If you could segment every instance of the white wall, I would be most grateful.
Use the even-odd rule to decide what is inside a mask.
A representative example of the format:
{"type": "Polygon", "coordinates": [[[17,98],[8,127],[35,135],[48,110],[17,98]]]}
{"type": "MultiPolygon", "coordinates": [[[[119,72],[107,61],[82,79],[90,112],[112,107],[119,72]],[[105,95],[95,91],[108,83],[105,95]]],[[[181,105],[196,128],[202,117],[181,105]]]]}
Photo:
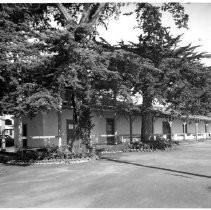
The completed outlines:
{"type": "MultiPolygon", "coordinates": [[[[118,115],[117,113],[116,117],[113,112],[109,111],[107,111],[102,114],[99,113],[101,112],[93,112],[92,115],[93,116],[92,121],[95,125],[91,132],[91,134],[96,136],[98,138],[98,142],[105,143],[106,141],[106,137],[102,137],[101,135],[106,135],[106,118],[114,118],[115,120],[115,133],[116,131],[118,135],[129,135],[130,131],[129,130],[129,119],[125,119],[127,118],[123,115],[118,115]]],[[[136,116],[136,117],[133,122],[133,134],[140,135],[141,133],[141,116],[136,116]]]]}
{"type": "Polygon", "coordinates": [[[27,124],[27,139],[30,136],[43,136],[43,129],[44,131],[43,122],[43,117],[41,113],[37,115],[31,119],[30,118],[24,117],[22,118],[22,122],[23,124],[27,124]]]}
{"type": "MultiPolygon", "coordinates": [[[[43,135],[46,136],[57,136],[58,134],[58,116],[56,111],[51,111],[51,112],[43,114],[43,121],[44,131],[43,135]]],[[[62,138],[63,142],[62,143],[64,146],[67,142],[66,127],[66,120],[68,119],[72,120],[73,118],[73,114],[72,110],[63,110],[62,113],[62,119],[61,117],[62,125],[62,131],[61,129],[62,138]]]]}
{"type": "MultiPolygon", "coordinates": [[[[27,123],[27,128],[28,140],[30,136],[58,136],[58,116],[56,111],[52,111],[48,113],[43,113],[38,115],[32,119],[27,118],[23,118],[23,124],[27,123]]],[[[115,118],[115,129],[118,135],[129,135],[130,131],[129,130],[129,120],[123,115],[117,115],[115,116],[114,112],[110,111],[105,111],[103,114],[96,111],[92,113],[92,121],[95,126],[90,133],[93,134],[99,138],[99,141],[106,141],[106,137],[101,137],[99,136],[106,133],[106,118],[115,118]]],[[[66,131],[66,120],[68,119],[72,120],[72,110],[63,110],[62,115],[62,138],[63,140],[62,145],[66,144],[67,140],[66,131]]],[[[183,125],[182,127],[183,120],[178,119],[174,119],[172,126],[172,134],[177,133],[183,133],[183,125]]],[[[162,122],[167,120],[164,118],[155,118],[154,123],[154,134],[163,134],[162,122]]],[[[133,134],[141,135],[141,125],[142,117],[137,115],[133,123],[133,134]]],[[[195,134],[195,123],[187,120],[187,129],[188,133],[191,133],[195,134]]],[[[198,133],[205,133],[205,123],[200,121],[198,128],[198,133]]],[[[40,140],[33,140],[32,145],[37,145],[40,140]]],[[[211,132],[211,122],[208,127],[208,132],[211,132]]],[[[43,144],[48,144],[50,140],[46,139],[48,140],[43,141],[43,144]]],[[[57,143],[55,139],[51,142],[55,144],[57,143]]]]}
{"type": "Polygon", "coordinates": [[[210,133],[211,133],[211,122],[210,122],[207,127],[207,132],[210,133]]]}
{"type": "Polygon", "coordinates": [[[157,118],[157,116],[154,120],[154,134],[163,134],[162,123],[163,121],[167,121],[163,118],[157,118]]]}
{"type": "MultiPolygon", "coordinates": [[[[130,127],[129,120],[128,116],[120,115],[121,116],[117,118],[116,123],[116,131],[117,131],[119,135],[129,135],[130,131],[130,127]]],[[[141,123],[142,119],[141,116],[136,115],[134,120],[132,124],[132,131],[133,135],[140,135],[141,133],[141,123]]],[[[131,117],[134,118],[134,116],[131,117]]]]}

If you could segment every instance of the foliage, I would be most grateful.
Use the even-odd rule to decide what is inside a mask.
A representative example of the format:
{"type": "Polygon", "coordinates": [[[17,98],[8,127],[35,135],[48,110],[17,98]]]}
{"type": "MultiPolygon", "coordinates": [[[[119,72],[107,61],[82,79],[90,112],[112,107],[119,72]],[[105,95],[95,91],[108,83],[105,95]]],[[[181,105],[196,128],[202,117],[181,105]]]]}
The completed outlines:
{"type": "Polygon", "coordinates": [[[198,62],[205,54],[193,52],[196,48],[189,45],[184,47],[177,46],[182,36],[173,37],[170,33],[169,28],[163,26],[161,20],[162,12],[170,12],[179,28],[187,27],[188,15],[184,13],[184,8],[178,3],[167,3],[157,6],[147,3],[135,3],[136,8],[137,26],[141,31],[138,44],[131,43],[127,46],[122,42],[117,46],[111,46],[102,37],[100,42],[96,41],[97,35],[97,25],[102,24],[107,26],[109,18],[113,15],[117,18],[120,13],[120,8],[125,4],[105,3],[79,3],[59,4],[1,4],[0,19],[0,83],[1,87],[0,94],[0,106],[2,112],[9,112],[17,116],[28,115],[32,117],[42,111],[61,110],[64,92],[68,89],[71,93],[70,103],[74,111],[74,119],[77,127],[76,136],[88,140],[89,131],[92,127],[90,119],[90,108],[104,105],[123,109],[130,113],[134,109],[132,97],[137,93],[142,94],[143,98],[142,112],[147,114],[142,126],[143,140],[153,132],[150,125],[152,116],[149,116],[154,99],[165,105],[171,104],[170,108],[177,109],[181,112],[196,114],[203,113],[210,110],[210,74],[209,68],[205,68],[198,62]],[[52,19],[57,22],[58,26],[52,26],[52,19]],[[194,74],[194,78],[190,76],[194,74]]]}
{"type": "Polygon", "coordinates": [[[20,160],[31,161],[51,160],[55,160],[72,159],[77,159],[93,157],[93,154],[91,153],[75,153],[70,151],[70,147],[68,146],[64,146],[60,148],[57,146],[46,146],[46,147],[41,149],[35,150],[31,150],[19,151],[18,154],[20,160]]]}

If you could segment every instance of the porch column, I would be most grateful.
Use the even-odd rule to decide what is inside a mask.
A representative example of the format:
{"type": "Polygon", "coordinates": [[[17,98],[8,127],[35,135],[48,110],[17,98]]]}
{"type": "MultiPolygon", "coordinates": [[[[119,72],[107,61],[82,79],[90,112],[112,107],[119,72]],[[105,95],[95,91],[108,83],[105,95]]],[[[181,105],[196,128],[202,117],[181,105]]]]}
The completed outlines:
{"type": "Polygon", "coordinates": [[[187,122],[183,122],[183,128],[184,140],[186,140],[186,133],[185,129],[186,129],[187,122]]]}
{"type": "Polygon", "coordinates": [[[205,124],[205,129],[206,137],[206,141],[208,138],[208,127],[209,123],[207,121],[205,124]]]}
{"type": "Polygon", "coordinates": [[[58,120],[58,146],[61,147],[62,145],[62,132],[61,134],[62,126],[62,111],[61,108],[58,112],[57,110],[58,120]]]}
{"type": "Polygon", "coordinates": [[[173,121],[171,120],[169,121],[167,122],[169,122],[170,130],[170,141],[172,141],[172,129],[173,121]]]}
{"type": "Polygon", "coordinates": [[[195,131],[196,139],[198,142],[198,122],[195,122],[195,131]]]}
{"type": "Polygon", "coordinates": [[[117,125],[116,127],[117,123],[117,114],[115,110],[114,117],[114,139],[116,146],[118,143],[118,138],[117,125]]]}
{"type": "Polygon", "coordinates": [[[130,144],[134,143],[133,142],[133,138],[132,127],[132,122],[133,124],[132,119],[131,113],[129,113],[129,123],[130,137],[130,144]]]}
{"type": "Polygon", "coordinates": [[[5,134],[5,130],[6,129],[2,130],[2,138],[1,147],[1,151],[6,151],[6,145],[5,134]]]}

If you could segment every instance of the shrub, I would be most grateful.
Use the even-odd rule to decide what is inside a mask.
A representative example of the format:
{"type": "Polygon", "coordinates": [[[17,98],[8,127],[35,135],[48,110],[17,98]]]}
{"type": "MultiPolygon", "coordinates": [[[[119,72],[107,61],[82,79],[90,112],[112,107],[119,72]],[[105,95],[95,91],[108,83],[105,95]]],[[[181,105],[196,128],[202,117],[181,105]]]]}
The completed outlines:
{"type": "Polygon", "coordinates": [[[61,159],[72,159],[81,158],[94,157],[94,154],[92,153],[87,153],[71,152],[70,150],[70,146],[63,146],[60,148],[57,146],[46,146],[45,148],[34,150],[26,150],[18,151],[18,159],[29,161],[30,160],[42,160],[61,159]]]}
{"type": "Polygon", "coordinates": [[[164,138],[158,136],[156,139],[156,140],[151,139],[148,143],[151,149],[155,150],[159,149],[157,150],[164,150],[168,148],[171,148],[173,144],[172,141],[168,140],[167,140],[164,138]]]}

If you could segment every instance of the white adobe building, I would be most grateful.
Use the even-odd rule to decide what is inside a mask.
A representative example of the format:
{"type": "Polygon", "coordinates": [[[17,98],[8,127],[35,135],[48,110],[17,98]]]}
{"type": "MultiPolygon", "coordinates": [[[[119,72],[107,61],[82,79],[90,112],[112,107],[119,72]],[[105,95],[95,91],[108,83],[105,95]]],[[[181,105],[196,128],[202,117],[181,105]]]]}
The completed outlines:
{"type": "MultiPolygon", "coordinates": [[[[157,113],[153,119],[153,126],[154,136],[160,136],[167,138],[171,135],[173,140],[191,140],[208,139],[211,135],[211,118],[204,116],[190,116],[187,118],[182,116],[180,117],[173,117],[165,113],[157,113]]],[[[22,131],[15,125],[15,145],[20,147],[20,142],[18,142],[18,136],[23,135],[23,141],[21,144],[30,148],[37,147],[43,147],[49,145],[59,145],[58,135],[59,117],[57,111],[51,111],[48,113],[41,113],[32,119],[25,117],[22,118],[22,131]]],[[[91,138],[94,144],[109,144],[124,143],[129,141],[130,129],[130,124],[127,115],[110,110],[92,110],[92,121],[95,126],[91,131],[91,138]]],[[[61,144],[65,145],[71,142],[74,127],[73,112],[71,109],[64,109],[60,117],[62,141],[61,144]]],[[[141,137],[141,130],[142,118],[141,113],[131,117],[133,118],[132,129],[133,138],[136,139],[141,137]]]]}

